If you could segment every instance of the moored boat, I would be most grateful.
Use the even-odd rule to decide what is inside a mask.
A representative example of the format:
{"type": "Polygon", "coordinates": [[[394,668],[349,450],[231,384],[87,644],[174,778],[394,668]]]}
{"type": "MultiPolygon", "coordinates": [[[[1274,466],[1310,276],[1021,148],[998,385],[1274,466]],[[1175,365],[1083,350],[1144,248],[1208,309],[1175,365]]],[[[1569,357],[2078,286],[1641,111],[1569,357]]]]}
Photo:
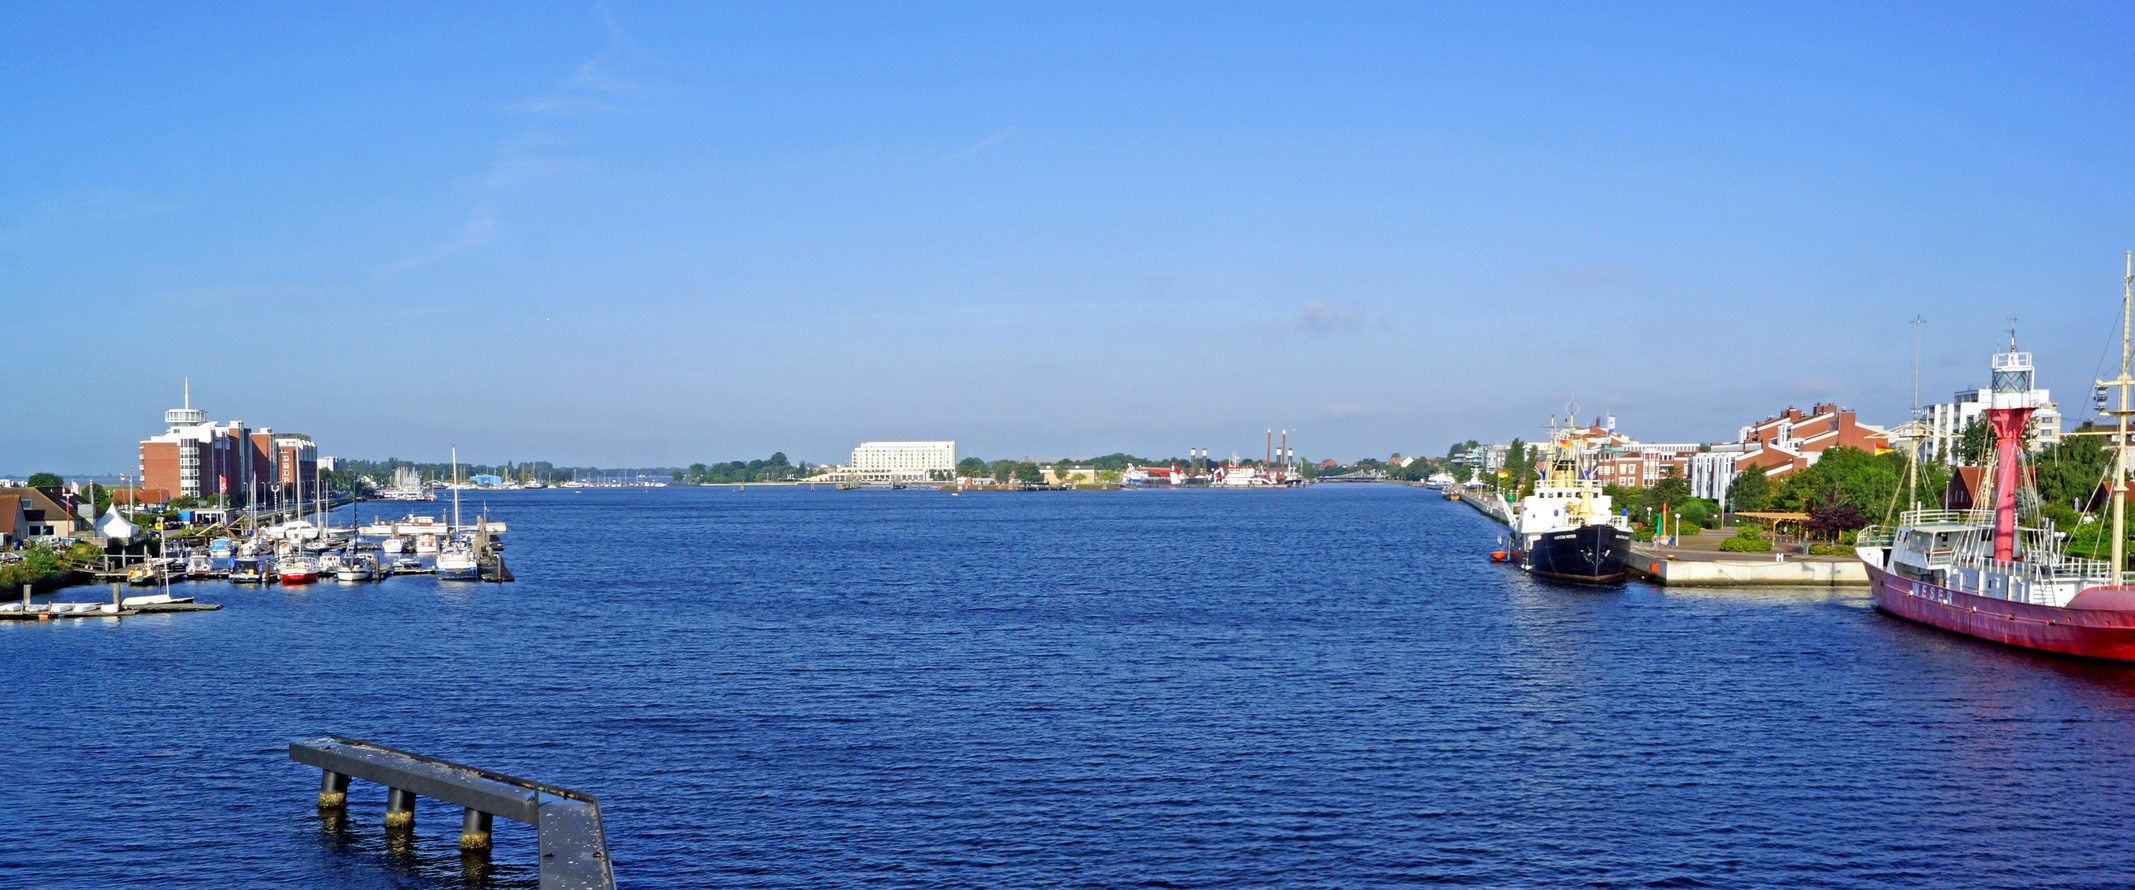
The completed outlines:
{"type": "Polygon", "coordinates": [[[438,577],[444,580],[480,580],[479,564],[473,549],[464,543],[455,541],[447,544],[444,550],[440,552],[435,562],[435,570],[438,577]]]}
{"type": "Polygon", "coordinates": [[[1994,438],[1989,485],[1991,509],[1908,511],[1894,529],[1871,526],[1856,534],[1856,551],[1870,574],[1876,607],[1887,614],[1996,643],[2083,657],[2135,661],[2135,588],[2127,585],[2124,527],[2128,449],[2129,386],[2129,320],[2135,305],[2135,255],[2131,255],[2123,306],[2123,351],[2119,377],[2098,383],[2101,399],[2107,386],[2120,389],[2119,408],[2102,412],[2117,419],[2109,490],[2111,494],[2110,558],[2102,560],[2068,554],[2066,537],[2048,517],[2037,516],[2029,527],[2020,520],[2019,509],[2028,476],[2022,472],[2023,437],[2036,405],[2027,403],[2032,374],[2030,356],[2014,348],[1995,357],[1992,400],[1982,411],[1994,438]]]}
{"type": "Polygon", "coordinates": [[[370,580],[375,577],[377,564],[375,558],[365,554],[355,554],[344,557],[335,571],[335,577],[342,581],[361,581],[370,580]]]}
{"type": "Polygon", "coordinates": [[[318,578],[318,566],[310,557],[295,555],[278,561],[277,574],[282,584],[303,584],[315,582],[318,578]]]}
{"type": "Polygon", "coordinates": [[[269,570],[260,556],[239,556],[233,558],[229,570],[228,580],[233,583],[262,583],[267,579],[269,570]]]}
{"type": "Polygon", "coordinates": [[[1580,471],[1579,441],[1568,413],[1565,431],[1553,431],[1553,452],[1533,492],[1520,499],[1511,510],[1510,562],[1537,576],[1570,582],[1604,584],[1623,582],[1627,578],[1631,539],[1627,520],[1613,511],[1612,498],[1603,492],[1601,483],[1580,471]]]}

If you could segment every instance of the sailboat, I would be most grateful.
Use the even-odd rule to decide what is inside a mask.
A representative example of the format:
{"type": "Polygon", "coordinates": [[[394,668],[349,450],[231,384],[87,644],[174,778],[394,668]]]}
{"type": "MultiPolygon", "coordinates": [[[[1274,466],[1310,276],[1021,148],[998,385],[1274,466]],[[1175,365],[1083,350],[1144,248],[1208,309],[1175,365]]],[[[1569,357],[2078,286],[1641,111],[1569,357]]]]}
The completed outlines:
{"type": "Polygon", "coordinates": [[[2101,412],[2114,418],[2109,561],[2077,557],[2063,551],[2063,536],[2042,516],[2031,527],[2019,523],[2022,437],[2035,406],[2023,404],[2019,395],[2030,388],[2031,359],[2012,344],[2007,352],[1995,356],[1993,400],[1982,412],[1994,433],[1991,509],[1907,511],[1893,529],[1870,525],[1856,536],[1856,550],[1871,577],[1876,607],[1889,615],[2011,646],[2096,658],[2135,661],[2135,589],[2127,585],[2125,527],[2130,405],[2131,314],[2135,314],[2135,252],[2130,252],[2124,281],[2122,354],[2117,378],[2097,381],[2098,390],[2118,389],[2118,409],[2101,412]]]}
{"type": "Polygon", "coordinates": [[[436,576],[442,580],[480,580],[479,561],[470,544],[460,539],[457,533],[461,520],[459,497],[460,484],[455,447],[452,453],[454,481],[453,488],[453,510],[452,533],[448,534],[446,540],[435,561],[436,576]]]}

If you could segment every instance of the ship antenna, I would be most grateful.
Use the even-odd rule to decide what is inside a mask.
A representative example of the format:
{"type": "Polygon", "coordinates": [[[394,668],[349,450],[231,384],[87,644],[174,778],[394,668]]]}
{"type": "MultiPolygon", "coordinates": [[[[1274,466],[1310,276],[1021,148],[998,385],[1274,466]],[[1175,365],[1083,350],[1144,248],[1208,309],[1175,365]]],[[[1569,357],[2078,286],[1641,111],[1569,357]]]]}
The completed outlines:
{"type": "MultiPolygon", "coordinates": [[[[1923,315],[1916,315],[1912,322],[1914,343],[1913,360],[1913,395],[1911,421],[1916,425],[1921,422],[1920,393],[1920,370],[1921,336],[1926,320],[1923,315]]],[[[1915,434],[1909,456],[1907,480],[1909,504],[1909,509],[1919,509],[1917,474],[1920,451],[1926,441],[1915,434]]]]}
{"type": "Polygon", "coordinates": [[[2100,381],[2100,386],[2113,385],[2119,392],[2118,410],[2108,412],[2116,418],[2117,426],[2111,505],[2112,512],[2111,579],[2115,587],[2122,583],[2125,566],[2125,520],[2128,437],[2128,419],[2131,413],[2128,388],[2135,380],[2130,378],[2130,314],[2135,308],[2135,250],[2126,254],[2127,267],[2124,279],[2122,348],[2118,378],[2109,383],[2100,381]]]}

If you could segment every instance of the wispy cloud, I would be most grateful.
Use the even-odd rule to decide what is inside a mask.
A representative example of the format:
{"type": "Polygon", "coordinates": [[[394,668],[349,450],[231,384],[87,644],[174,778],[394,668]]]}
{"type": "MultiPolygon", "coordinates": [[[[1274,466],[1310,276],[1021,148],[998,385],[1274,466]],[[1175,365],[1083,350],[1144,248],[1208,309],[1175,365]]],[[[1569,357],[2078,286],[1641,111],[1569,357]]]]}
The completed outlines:
{"type": "MultiPolygon", "coordinates": [[[[499,226],[495,210],[502,195],[544,179],[584,173],[590,165],[558,152],[561,147],[580,144],[582,140],[554,136],[538,127],[530,127],[497,142],[493,162],[472,184],[480,195],[464,223],[448,237],[425,250],[383,266],[376,273],[381,278],[401,274],[489,244],[498,238],[499,226]]],[[[553,90],[505,106],[514,114],[580,118],[616,108],[607,98],[633,91],[637,85],[613,72],[613,60],[626,44],[626,35],[605,2],[596,2],[593,8],[608,39],[595,55],[577,65],[553,90]]]]}
{"type": "Polygon", "coordinates": [[[1293,332],[1316,336],[1347,334],[1383,326],[1383,322],[1368,312],[1361,304],[1314,301],[1304,305],[1289,319],[1281,324],[1283,329],[1293,332]]]}
{"type": "Polygon", "coordinates": [[[1370,407],[1362,404],[1347,402],[1328,403],[1321,411],[1321,415],[1324,419],[1335,420],[1345,420],[1364,419],[1373,416],[1374,412],[1370,407]]]}
{"type": "Polygon", "coordinates": [[[378,271],[377,276],[383,278],[397,275],[435,263],[446,258],[487,244],[496,238],[496,224],[485,201],[476,207],[462,226],[452,237],[421,252],[386,265],[378,271]]]}
{"type": "Polygon", "coordinates": [[[590,58],[576,66],[557,88],[547,93],[508,104],[507,108],[515,113],[532,115],[585,116],[617,110],[607,98],[636,91],[639,85],[615,72],[614,58],[627,46],[627,36],[604,1],[593,6],[607,37],[604,46],[590,58]]]}
{"type": "Polygon", "coordinates": [[[936,163],[944,163],[972,156],[993,148],[1017,135],[1017,127],[1010,126],[997,131],[974,144],[943,156],[936,163]]]}

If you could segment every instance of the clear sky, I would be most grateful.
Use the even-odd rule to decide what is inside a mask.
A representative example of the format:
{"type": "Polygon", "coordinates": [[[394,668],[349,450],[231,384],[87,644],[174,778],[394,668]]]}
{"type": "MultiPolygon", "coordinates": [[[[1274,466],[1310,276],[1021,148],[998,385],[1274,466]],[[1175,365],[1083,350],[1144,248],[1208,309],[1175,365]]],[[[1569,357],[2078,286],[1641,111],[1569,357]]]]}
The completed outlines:
{"type": "Polygon", "coordinates": [[[314,434],[329,455],[432,458],[649,466],[764,456],[835,462],[862,439],[955,438],[966,456],[1259,453],[1264,428],[1288,429],[1306,458],[1441,452],[1450,441],[1529,435],[1572,398],[1645,441],[1717,440],[1786,406],[1836,399],[1872,422],[1900,423],[1911,399],[1911,318],[1926,316],[1923,390],[1931,402],[1977,385],[2011,315],[2069,416],[2086,414],[2088,381],[2116,336],[2123,253],[2135,239],[2135,4],[1956,4],[647,4],[13,4],[0,17],[0,324],[10,345],[0,472],[125,470],[190,375],[195,404],[216,417],[314,434]]]}

